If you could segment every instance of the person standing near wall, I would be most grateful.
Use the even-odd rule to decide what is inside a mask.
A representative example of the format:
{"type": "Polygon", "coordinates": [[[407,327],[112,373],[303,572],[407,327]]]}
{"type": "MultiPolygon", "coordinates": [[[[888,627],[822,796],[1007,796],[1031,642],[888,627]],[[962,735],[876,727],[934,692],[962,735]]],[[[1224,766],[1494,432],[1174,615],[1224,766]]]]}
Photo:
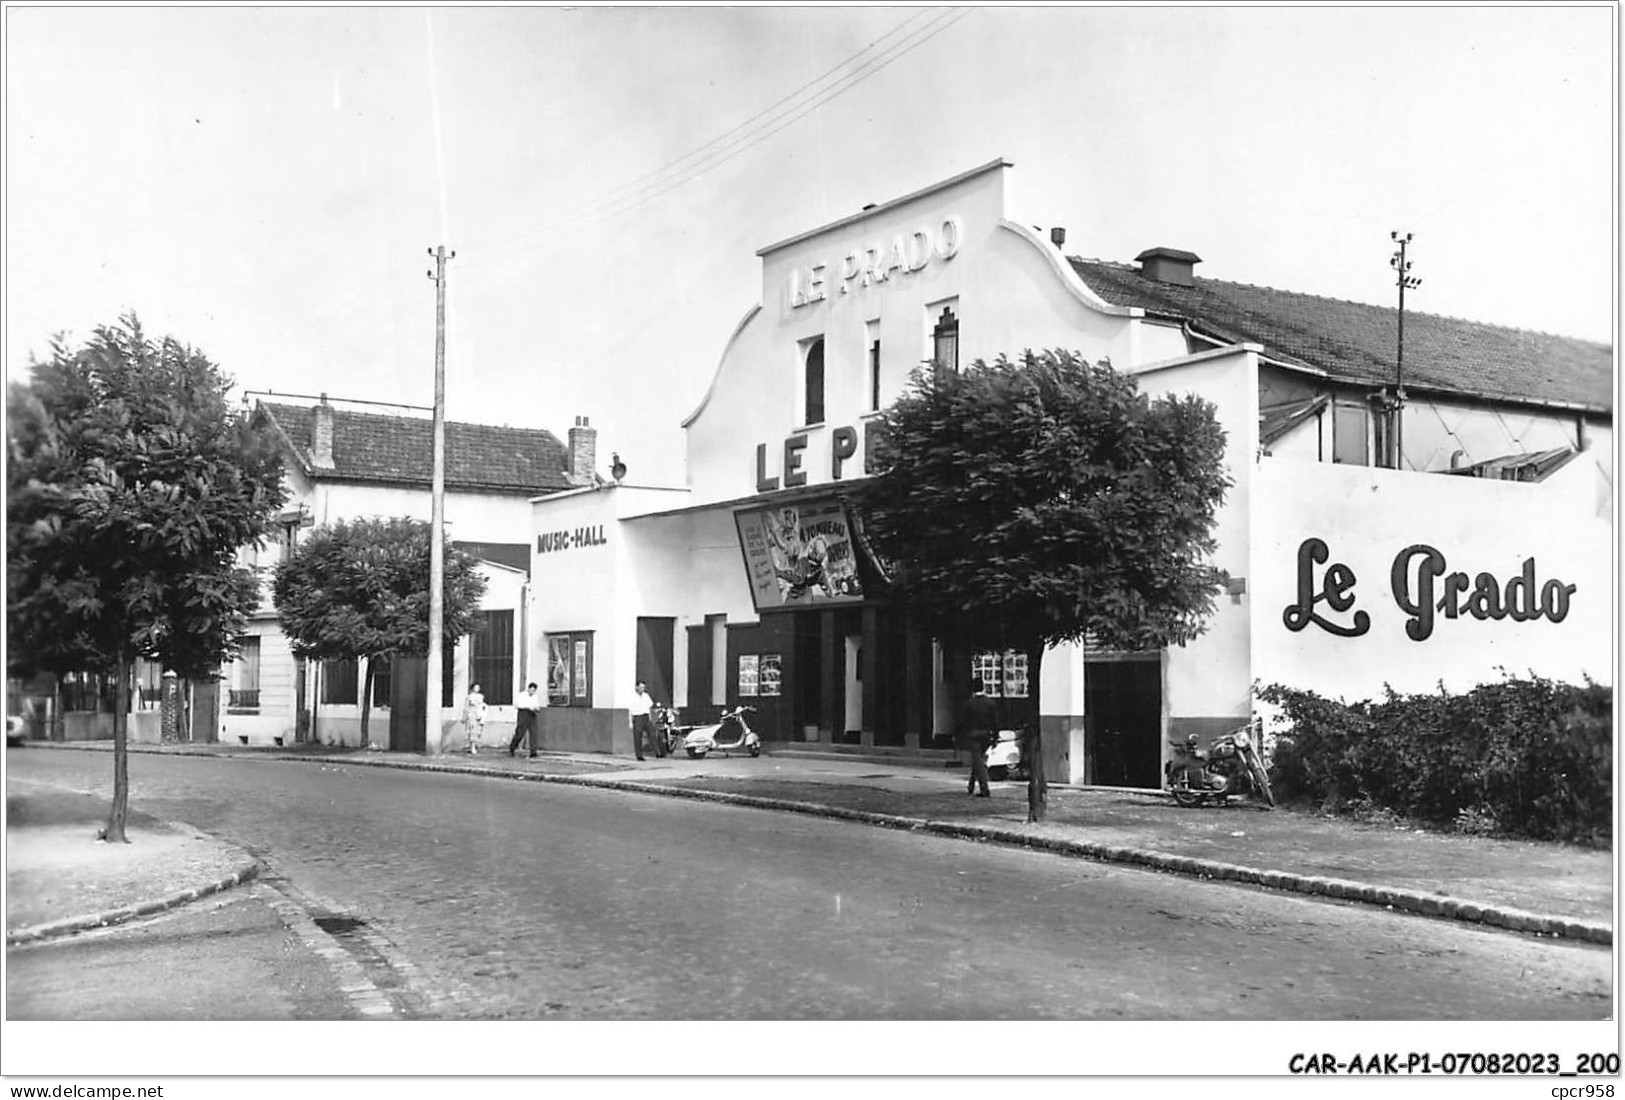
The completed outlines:
{"type": "Polygon", "coordinates": [[[973,795],[990,798],[989,776],[986,760],[987,748],[997,740],[999,720],[995,701],[985,693],[985,686],[980,676],[972,679],[972,695],[966,704],[961,732],[961,745],[970,755],[970,774],[967,791],[973,795]]]}
{"type": "Polygon", "coordinates": [[[470,686],[463,710],[463,722],[468,738],[467,752],[471,755],[477,754],[478,743],[483,739],[483,732],[486,710],[486,703],[479,684],[475,683],[470,686]]]}
{"type": "Polygon", "coordinates": [[[541,704],[538,694],[538,684],[531,682],[516,703],[517,722],[515,734],[508,748],[508,756],[513,757],[519,744],[528,738],[528,758],[533,759],[537,756],[537,732],[538,710],[541,704]]]}
{"type": "Polygon", "coordinates": [[[644,748],[645,740],[653,741],[653,729],[650,715],[654,701],[647,693],[645,681],[639,680],[636,684],[629,711],[635,755],[638,760],[644,760],[644,748]]]}

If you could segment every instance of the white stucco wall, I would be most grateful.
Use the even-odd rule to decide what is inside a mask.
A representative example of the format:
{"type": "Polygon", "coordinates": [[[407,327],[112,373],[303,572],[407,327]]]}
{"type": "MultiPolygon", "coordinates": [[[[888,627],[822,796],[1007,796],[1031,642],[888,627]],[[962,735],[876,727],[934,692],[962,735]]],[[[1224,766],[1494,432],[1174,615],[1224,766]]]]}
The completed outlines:
{"type": "MultiPolygon", "coordinates": [[[[1075,276],[1059,251],[1028,227],[1005,220],[1003,171],[995,168],[764,251],[762,301],[725,351],[709,391],[687,426],[693,504],[736,499],[758,492],[756,445],[766,445],[762,472],[785,488],[785,438],[803,432],[807,438],[799,463],[809,485],[861,477],[865,419],[870,413],[869,338],[877,330],[881,345],[881,406],[889,404],[904,391],[911,371],[932,355],[932,328],[945,302],[959,318],[959,363],[1055,346],[1078,350],[1091,359],[1109,358],[1123,370],[1145,360],[1132,312],[1106,305],[1075,276]],[[802,347],[820,335],[825,341],[825,418],[821,425],[801,424],[802,347]],[[858,450],[835,477],[832,439],[841,426],[858,430],[858,450]],[[908,261],[876,279],[862,271],[878,257],[882,267],[894,248],[908,261]]],[[[1184,340],[1176,332],[1157,334],[1158,356],[1182,352],[1184,340]]]]}
{"type": "MultiPolygon", "coordinates": [[[[1385,683],[1402,692],[1461,691],[1500,677],[1500,669],[1575,681],[1587,674],[1601,682],[1612,682],[1611,618],[1616,594],[1610,566],[1611,524],[1596,517],[1590,486],[1514,483],[1269,458],[1261,461],[1255,476],[1255,548],[1253,556],[1254,674],[1264,684],[1276,682],[1350,700],[1380,697],[1385,683]],[[1391,580],[1396,556],[1420,543],[1442,552],[1447,572],[1464,571],[1472,581],[1487,571],[1500,589],[1533,557],[1536,594],[1553,578],[1576,586],[1562,622],[1477,619],[1464,612],[1454,619],[1435,609],[1432,632],[1418,641],[1405,632],[1412,617],[1399,605],[1391,580]],[[1299,603],[1299,549],[1311,537],[1325,541],[1328,560],[1311,570],[1311,591],[1324,591],[1329,566],[1342,562],[1353,572],[1352,605],[1340,611],[1318,602],[1315,613],[1344,629],[1357,629],[1356,613],[1369,616],[1365,632],[1346,638],[1312,622],[1299,631],[1287,628],[1283,612],[1299,603]]],[[[1431,607],[1444,596],[1442,579],[1434,583],[1431,607]]],[[[1412,562],[1405,585],[1416,587],[1417,565],[1412,562]]]]}
{"type": "Polygon", "coordinates": [[[1214,564],[1225,571],[1244,589],[1235,595],[1220,593],[1205,632],[1187,645],[1169,648],[1165,665],[1164,695],[1167,717],[1246,717],[1250,710],[1249,668],[1251,644],[1252,564],[1251,553],[1255,532],[1253,474],[1258,446],[1258,364],[1256,350],[1248,349],[1205,353],[1164,366],[1147,367],[1137,375],[1141,391],[1153,399],[1165,395],[1196,395],[1214,404],[1218,421],[1226,436],[1224,469],[1232,483],[1216,516],[1214,564]]]}
{"type": "MultiPolygon", "coordinates": [[[[414,489],[356,483],[341,483],[318,481],[308,501],[317,526],[361,518],[409,516],[426,522],[431,518],[432,501],[428,488],[414,489]]],[[[463,493],[447,490],[444,500],[444,517],[451,540],[524,543],[530,536],[530,508],[526,497],[463,493]]]]}
{"type": "Polygon", "coordinates": [[[543,684],[547,669],[547,633],[594,631],[592,706],[598,708],[624,707],[631,693],[636,657],[636,620],[639,615],[677,615],[679,611],[659,609],[685,603],[686,583],[682,575],[684,517],[623,523],[623,518],[684,504],[686,492],[613,485],[539,499],[533,503],[531,548],[533,592],[530,646],[532,677],[543,684]]]}

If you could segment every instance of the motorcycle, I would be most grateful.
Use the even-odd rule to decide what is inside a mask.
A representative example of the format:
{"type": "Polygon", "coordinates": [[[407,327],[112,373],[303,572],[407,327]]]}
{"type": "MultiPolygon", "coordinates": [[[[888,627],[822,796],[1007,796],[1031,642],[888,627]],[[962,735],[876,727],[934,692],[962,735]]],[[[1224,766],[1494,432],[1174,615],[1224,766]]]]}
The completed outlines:
{"type": "Polygon", "coordinates": [[[681,727],[678,722],[678,712],[676,707],[656,705],[651,709],[651,719],[661,755],[673,755],[683,746],[690,727],[681,727]]]}
{"type": "Polygon", "coordinates": [[[1180,806],[1195,807],[1212,802],[1225,806],[1230,796],[1240,794],[1247,787],[1271,808],[1276,805],[1267,774],[1249,726],[1242,726],[1218,737],[1207,751],[1200,750],[1198,737],[1193,734],[1183,742],[1169,741],[1175,756],[1164,766],[1169,793],[1180,806]]]}
{"type": "Polygon", "coordinates": [[[751,730],[744,716],[746,712],[754,711],[754,707],[742,705],[731,711],[724,711],[718,723],[690,728],[684,737],[683,747],[689,758],[702,758],[712,751],[721,751],[726,756],[735,751],[745,752],[754,757],[760,756],[761,744],[759,736],[751,730]]]}

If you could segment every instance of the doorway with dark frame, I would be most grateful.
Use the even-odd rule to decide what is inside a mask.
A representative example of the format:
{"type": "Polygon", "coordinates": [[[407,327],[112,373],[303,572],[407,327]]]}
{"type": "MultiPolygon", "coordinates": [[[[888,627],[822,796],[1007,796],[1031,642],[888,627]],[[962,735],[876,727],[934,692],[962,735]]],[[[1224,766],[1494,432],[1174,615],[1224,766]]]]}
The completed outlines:
{"type": "Polygon", "coordinates": [[[1088,781],[1091,785],[1157,789],[1161,788],[1162,730],[1162,668],[1160,653],[1123,657],[1091,657],[1085,661],[1085,727],[1087,739],[1088,781]]]}
{"type": "Polygon", "coordinates": [[[646,683],[648,693],[655,702],[662,705],[669,705],[673,702],[675,680],[674,659],[675,617],[638,617],[636,627],[635,679],[646,683]]]}

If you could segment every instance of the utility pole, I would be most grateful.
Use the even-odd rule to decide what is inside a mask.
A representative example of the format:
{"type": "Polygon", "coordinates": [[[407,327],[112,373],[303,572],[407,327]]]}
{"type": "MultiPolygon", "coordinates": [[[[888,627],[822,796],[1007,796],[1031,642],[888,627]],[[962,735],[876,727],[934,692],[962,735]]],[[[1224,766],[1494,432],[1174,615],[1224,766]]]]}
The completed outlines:
{"type": "Polygon", "coordinates": [[[446,261],[456,256],[442,245],[428,253],[436,258],[436,269],[427,276],[437,284],[434,394],[432,430],[432,485],[431,490],[429,632],[428,636],[425,749],[430,755],[442,752],[442,689],[444,597],[444,476],[445,454],[444,401],[445,308],[446,261]]]}
{"type": "Polygon", "coordinates": [[[1403,373],[1404,331],[1404,312],[1405,290],[1419,287],[1422,280],[1408,274],[1412,265],[1406,257],[1407,244],[1414,238],[1408,231],[1402,237],[1398,231],[1393,231],[1390,238],[1399,245],[1399,250],[1391,258],[1391,266],[1397,271],[1397,284],[1399,289],[1398,308],[1398,340],[1396,364],[1396,393],[1392,408],[1391,437],[1390,444],[1392,456],[1391,468],[1397,469],[1401,467],[1403,448],[1403,409],[1405,402],[1403,373]]]}

